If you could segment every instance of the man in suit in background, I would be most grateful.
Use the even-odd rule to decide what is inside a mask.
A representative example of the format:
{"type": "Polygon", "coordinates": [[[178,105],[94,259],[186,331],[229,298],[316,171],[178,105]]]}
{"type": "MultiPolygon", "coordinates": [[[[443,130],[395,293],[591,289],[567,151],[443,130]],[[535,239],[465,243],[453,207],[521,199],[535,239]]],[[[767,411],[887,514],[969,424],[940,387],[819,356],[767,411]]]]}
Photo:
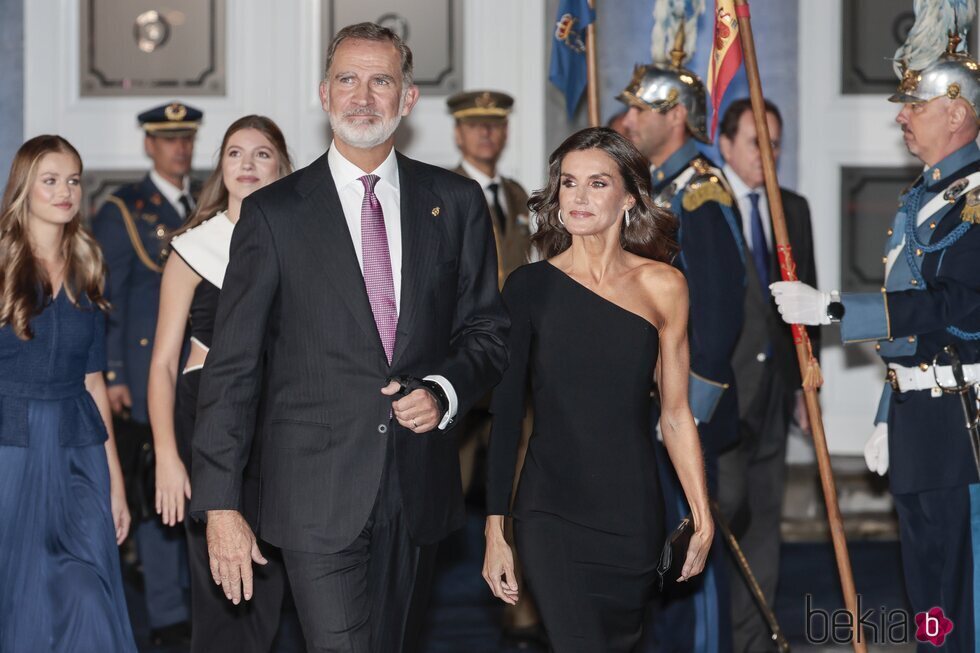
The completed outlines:
{"type": "MultiPolygon", "coordinates": [[[[805,426],[806,413],[802,400],[801,381],[791,329],[781,319],[768,291],[769,284],[780,279],[756,128],[749,99],[734,100],[721,120],[719,147],[725,161],[724,172],[739,205],[745,242],[748,250],[746,270],[745,321],[732,361],[738,388],[740,442],[719,457],[719,503],[732,528],[770,606],[774,605],[779,563],[781,510],[785,479],[785,456],[789,421],[795,416],[805,426]]],[[[769,629],[737,569],[731,571],[731,605],[734,648],[735,652],[772,650],[769,629]]],[[[807,200],[791,191],[781,189],[786,222],[800,280],[811,285],[816,283],[812,231],[807,200]]],[[[777,108],[767,100],[767,121],[774,154],[778,160],[783,121],[777,108]]],[[[819,329],[809,331],[816,354],[819,350],[819,329]]]]}
{"type": "Polygon", "coordinates": [[[144,131],[144,149],[154,166],[139,183],[124,185],[111,194],[91,222],[93,232],[102,247],[108,271],[108,296],[113,306],[107,329],[108,371],[106,375],[108,396],[117,427],[120,454],[135,526],[135,540],[142,565],[148,618],[154,644],[177,645],[189,641],[189,581],[183,526],[165,527],[154,512],[154,463],[147,405],[148,374],[157,317],[163,260],[171,234],[193,211],[196,194],[189,177],[196,134],[203,113],[178,101],[142,112],[137,118],[144,131]]]}
{"type": "MultiPolygon", "coordinates": [[[[511,272],[528,261],[531,235],[527,192],[517,181],[502,176],[497,167],[507,143],[509,117],[514,101],[512,97],[502,92],[487,90],[475,90],[457,93],[447,99],[447,105],[455,120],[454,137],[462,159],[453,171],[478,182],[483,189],[493,222],[498,258],[498,280],[501,287],[511,272]]],[[[486,460],[485,453],[489,437],[491,421],[488,394],[471,410],[460,429],[460,460],[464,495],[469,494],[471,488],[482,495],[486,460]]],[[[523,648],[545,647],[545,640],[536,608],[529,593],[515,606],[505,605],[503,623],[505,645],[523,648]]],[[[518,475],[522,466],[530,431],[530,417],[527,418],[518,456],[518,475]]]]}
{"type": "Polygon", "coordinates": [[[206,515],[212,574],[233,602],[251,598],[252,562],[264,563],[254,536],[240,513],[242,466],[256,430],[263,450],[258,530],[262,538],[281,549],[309,651],[412,651],[430,585],[434,544],[464,522],[457,442],[449,428],[498,381],[507,362],[505,339],[509,323],[499,295],[492,225],[481,187],[457,174],[408,159],[394,151],[394,131],[419,98],[412,80],[412,53],[395,33],[369,22],[340,29],[331,44],[319,96],[335,137],[328,151],[313,164],[248,196],[236,227],[216,321],[214,343],[202,376],[194,448],[192,513],[206,515]]]}

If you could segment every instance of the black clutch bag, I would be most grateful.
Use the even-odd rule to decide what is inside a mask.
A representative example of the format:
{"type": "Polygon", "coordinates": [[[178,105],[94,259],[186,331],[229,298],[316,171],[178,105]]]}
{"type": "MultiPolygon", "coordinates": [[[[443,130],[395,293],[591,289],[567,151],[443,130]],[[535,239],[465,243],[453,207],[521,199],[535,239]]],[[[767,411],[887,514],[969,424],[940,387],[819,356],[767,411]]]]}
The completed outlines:
{"type": "Polygon", "coordinates": [[[680,575],[694,530],[693,521],[691,517],[687,515],[667,538],[661,553],[657,571],[659,578],[661,592],[666,584],[676,582],[680,575]]]}

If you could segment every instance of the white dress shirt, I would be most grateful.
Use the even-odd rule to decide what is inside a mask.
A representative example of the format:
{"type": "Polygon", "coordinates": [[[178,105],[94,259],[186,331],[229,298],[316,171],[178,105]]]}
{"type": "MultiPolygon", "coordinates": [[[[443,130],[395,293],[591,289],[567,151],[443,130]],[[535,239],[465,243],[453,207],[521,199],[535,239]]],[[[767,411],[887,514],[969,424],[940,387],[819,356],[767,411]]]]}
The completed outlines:
{"type": "MultiPolygon", "coordinates": [[[[484,192],[488,207],[493,208],[493,195],[487,187],[492,183],[496,183],[498,187],[498,196],[501,206],[506,214],[509,210],[506,199],[506,195],[503,188],[503,181],[501,176],[498,171],[492,179],[465,159],[461,159],[461,166],[469,177],[479,183],[484,192]]],[[[499,218],[506,221],[506,215],[505,215],[499,218]]]]}
{"type": "MultiPolygon", "coordinates": [[[[360,177],[369,174],[377,175],[379,179],[374,190],[382,208],[388,245],[395,296],[396,313],[400,314],[400,304],[402,273],[402,237],[400,207],[400,185],[396,154],[393,148],[388,156],[375,170],[368,172],[362,170],[343,156],[332,142],[328,152],[328,163],[350,233],[357,259],[363,275],[364,267],[361,233],[361,212],[365,191],[360,177]]],[[[450,381],[441,375],[431,375],[423,378],[437,382],[445,393],[449,404],[447,411],[438,425],[438,429],[445,429],[452,421],[458,410],[458,398],[450,381]]]]}
{"type": "Polygon", "coordinates": [[[741,215],[743,233],[746,243],[751,251],[752,245],[752,205],[749,195],[752,191],[758,193],[759,197],[758,207],[761,218],[763,232],[766,239],[769,252],[771,257],[773,250],[773,236],[766,190],[764,186],[752,189],[744,182],[730,166],[726,164],[722,169],[736,197],[741,215]]]}
{"type": "Polygon", "coordinates": [[[184,208],[179,200],[182,195],[186,195],[192,210],[195,208],[196,204],[190,191],[190,178],[185,176],[182,188],[173,185],[159,174],[155,169],[151,169],[149,173],[150,179],[164,197],[173,207],[180,217],[185,219],[188,217],[185,213],[184,208]]]}

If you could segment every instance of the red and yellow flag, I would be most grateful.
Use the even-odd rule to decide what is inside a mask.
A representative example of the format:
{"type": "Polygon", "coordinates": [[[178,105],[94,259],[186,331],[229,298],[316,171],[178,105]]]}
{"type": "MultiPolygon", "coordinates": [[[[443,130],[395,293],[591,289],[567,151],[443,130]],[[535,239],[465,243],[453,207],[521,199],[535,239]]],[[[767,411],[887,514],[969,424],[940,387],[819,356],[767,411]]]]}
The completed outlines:
{"type": "Polygon", "coordinates": [[[708,72],[707,87],[711,96],[712,114],[710,133],[712,142],[716,133],[719,111],[724,93],[740,67],[743,59],[741,44],[738,31],[738,23],[734,0],[716,0],[714,35],[708,72]]]}

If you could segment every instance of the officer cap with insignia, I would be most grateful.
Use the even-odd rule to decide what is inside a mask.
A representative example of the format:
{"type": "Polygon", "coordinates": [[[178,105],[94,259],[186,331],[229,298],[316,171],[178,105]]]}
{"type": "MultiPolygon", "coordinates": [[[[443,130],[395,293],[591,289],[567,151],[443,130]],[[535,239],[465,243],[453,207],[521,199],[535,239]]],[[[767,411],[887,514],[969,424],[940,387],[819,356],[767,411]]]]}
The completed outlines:
{"type": "Polygon", "coordinates": [[[165,138],[176,138],[195,135],[204,114],[199,110],[179,102],[173,102],[168,104],[159,106],[143,112],[138,115],[138,120],[147,135],[165,138]]]}
{"type": "Polygon", "coordinates": [[[511,96],[503,92],[487,90],[458,92],[447,99],[448,108],[456,120],[463,121],[506,121],[511,111],[514,101],[511,96]]]}

